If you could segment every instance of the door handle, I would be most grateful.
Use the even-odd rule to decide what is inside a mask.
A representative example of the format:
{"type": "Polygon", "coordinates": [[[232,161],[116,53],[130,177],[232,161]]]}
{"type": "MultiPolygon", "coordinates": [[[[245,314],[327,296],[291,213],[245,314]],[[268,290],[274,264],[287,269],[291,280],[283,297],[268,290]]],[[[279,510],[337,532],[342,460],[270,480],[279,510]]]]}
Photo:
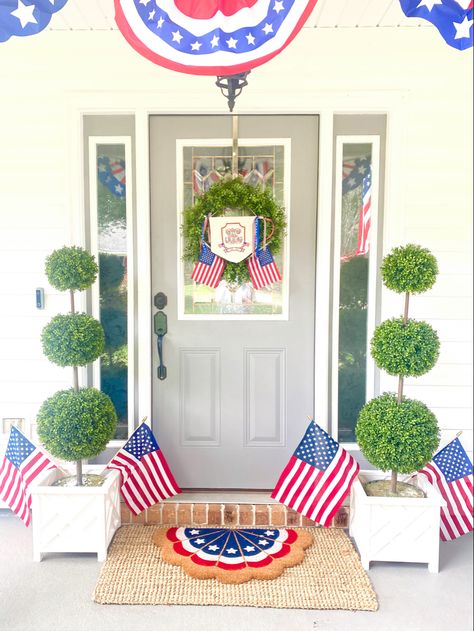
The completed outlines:
{"type": "Polygon", "coordinates": [[[157,336],[157,346],[159,363],[158,367],[157,372],[158,379],[163,380],[167,378],[167,371],[166,367],[163,362],[163,339],[167,332],[167,318],[166,314],[162,311],[158,311],[154,316],[154,331],[157,336]]]}

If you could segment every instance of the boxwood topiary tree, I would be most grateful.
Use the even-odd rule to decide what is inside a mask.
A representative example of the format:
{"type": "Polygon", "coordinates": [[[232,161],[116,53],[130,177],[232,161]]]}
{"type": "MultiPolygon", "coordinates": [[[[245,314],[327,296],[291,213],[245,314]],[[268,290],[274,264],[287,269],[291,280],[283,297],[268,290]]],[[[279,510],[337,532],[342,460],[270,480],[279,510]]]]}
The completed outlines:
{"type": "Polygon", "coordinates": [[[388,288],[405,295],[404,317],[383,321],[375,330],[371,343],[371,354],[377,366],[389,374],[398,376],[398,393],[386,393],[366,403],[360,411],[356,426],[356,438],[366,458],[375,466],[384,471],[391,470],[390,494],[396,495],[401,490],[397,478],[397,473],[413,473],[430,461],[439,443],[439,430],[436,418],[423,402],[403,397],[404,377],[417,377],[426,373],[434,367],[439,355],[439,340],[437,334],[427,322],[408,319],[410,295],[424,292],[433,286],[438,272],[437,261],[429,251],[417,245],[410,244],[395,249],[384,258],[381,269],[383,281],[388,288]]]}
{"type": "Polygon", "coordinates": [[[65,460],[76,461],[76,485],[83,485],[82,460],[94,457],[101,453],[114,434],[117,423],[116,411],[110,398],[102,392],[93,388],[79,388],[78,368],[96,360],[104,351],[105,338],[102,325],[90,315],[75,312],[74,292],[89,288],[97,278],[98,268],[93,256],[83,249],[73,246],[54,251],[46,260],[46,274],[51,285],[61,291],[70,290],[71,313],[56,315],[42,331],[43,352],[56,365],[73,367],[73,389],[58,391],[43,403],[38,414],[38,436],[51,454],[65,460]]]}

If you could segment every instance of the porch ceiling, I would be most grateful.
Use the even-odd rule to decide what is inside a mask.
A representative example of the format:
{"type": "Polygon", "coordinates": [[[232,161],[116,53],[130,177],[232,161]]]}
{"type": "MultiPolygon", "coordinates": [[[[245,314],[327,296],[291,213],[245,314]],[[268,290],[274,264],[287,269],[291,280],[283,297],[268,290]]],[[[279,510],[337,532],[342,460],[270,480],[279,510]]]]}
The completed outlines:
{"type": "MultiPolygon", "coordinates": [[[[401,27],[431,27],[428,21],[411,18],[407,18],[402,12],[399,0],[319,0],[313,12],[307,22],[304,28],[338,28],[359,27],[363,28],[378,27],[394,28],[401,27]]],[[[84,0],[69,0],[63,9],[53,16],[50,25],[50,30],[117,30],[114,18],[114,0],[97,0],[85,3],[84,0]]]]}

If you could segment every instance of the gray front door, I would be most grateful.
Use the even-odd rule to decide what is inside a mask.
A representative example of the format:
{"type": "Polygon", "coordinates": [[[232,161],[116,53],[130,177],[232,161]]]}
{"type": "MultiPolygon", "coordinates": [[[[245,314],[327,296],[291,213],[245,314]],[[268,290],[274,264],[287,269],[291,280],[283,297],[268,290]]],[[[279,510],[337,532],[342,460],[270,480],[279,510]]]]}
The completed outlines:
{"type": "Polygon", "coordinates": [[[270,489],[302,436],[314,407],[314,326],[318,119],[314,116],[239,116],[239,168],[248,182],[272,184],[276,196],[282,199],[285,193],[289,218],[286,251],[277,259],[285,279],[273,288],[255,292],[250,285],[236,289],[223,283],[213,291],[190,281],[190,268],[181,261],[180,229],[182,208],[230,167],[232,120],[231,116],[152,116],[150,120],[151,217],[152,235],[152,290],[167,295],[168,332],[163,342],[163,359],[167,369],[167,379],[157,379],[157,349],[153,348],[153,427],[160,445],[179,484],[184,488],[270,489]]]}

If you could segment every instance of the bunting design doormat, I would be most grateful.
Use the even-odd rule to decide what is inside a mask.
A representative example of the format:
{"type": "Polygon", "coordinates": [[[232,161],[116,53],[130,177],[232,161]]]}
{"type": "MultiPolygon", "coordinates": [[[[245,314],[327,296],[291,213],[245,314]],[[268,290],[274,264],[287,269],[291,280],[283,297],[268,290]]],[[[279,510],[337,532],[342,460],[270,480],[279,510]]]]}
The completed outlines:
{"type": "Polygon", "coordinates": [[[293,529],[298,532],[309,532],[314,542],[304,552],[304,557],[300,564],[285,569],[280,576],[272,580],[252,580],[237,584],[223,583],[214,578],[206,580],[196,579],[186,574],[182,568],[164,561],[161,548],[153,541],[154,535],[163,528],[152,525],[132,525],[123,527],[118,530],[110,547],[107,559],[102,568],[93,596],[94,601],[101,604],[210,605],[305,609],[334,609],[375,611],[379,605],[369,579],[362,567],[358,556],[349,539],[342,529],[293,529]]]}
{"type": "Polygon", "coordinates": [[[302,530],[269,528],[265,529],[191,528],[164,528],[157,531],[153,538],[154,542],[162,548],[162,558],[168,563],[181,566],[187,575],[200,579],[216,578],[220,582],[238,584],[254,579],[261,580],[272,580],[281,575],[285,568],[299,564],[303,560],[304,550],[312,544],[313,538],[309,532],[302,530]]]}

